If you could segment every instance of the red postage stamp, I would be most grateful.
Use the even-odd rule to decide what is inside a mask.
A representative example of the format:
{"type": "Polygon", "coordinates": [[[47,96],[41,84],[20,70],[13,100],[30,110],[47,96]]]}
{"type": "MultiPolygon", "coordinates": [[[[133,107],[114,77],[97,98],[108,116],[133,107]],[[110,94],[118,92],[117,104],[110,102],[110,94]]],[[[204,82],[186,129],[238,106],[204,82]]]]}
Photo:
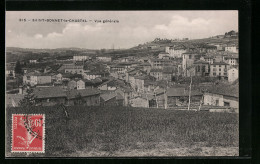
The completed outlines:
{"type": "Polygon", "coordinates": [[[18,152],[37,153],[44,153],[45,151],[45,115],[43,114],[13,114],[12,117],[12,145],[11,152],[18,152]]]}

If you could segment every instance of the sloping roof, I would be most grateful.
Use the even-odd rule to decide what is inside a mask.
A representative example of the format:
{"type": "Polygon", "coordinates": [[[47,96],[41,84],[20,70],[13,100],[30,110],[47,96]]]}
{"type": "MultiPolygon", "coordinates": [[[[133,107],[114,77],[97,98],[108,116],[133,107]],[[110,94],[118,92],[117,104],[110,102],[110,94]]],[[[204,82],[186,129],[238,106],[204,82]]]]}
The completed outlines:
{"type": "Polygon", "coordinates": [[[197,60],[199,61],[195,61],[194,64],[210,64],[208,62],[201,60],[197,60]]]}
{"type": "Polygon", "coordinates": [[[131,88],[127,86],[120,86],[119,89],[120,89],[124,92],[127,93],[132,92],[131,88]]]}
{"type": "Polygon", "coordinates": [[[84,97],[96,95],[100,94],[100,91],[98,89],[92,88],[90,89],[74,90],[67,91],[66,94],[67,98],[69,99],[73,99],[80,95],[82,97],[84,97]]]}
{"type": "Polygon", "coordinates": [[[104,93],[100,95],[100,99],[101,98],[105,101],[107,101],[115,97],[116,97],[117,94],[114,92],[110,93],[112,92],[108,93],[104,93]]]}
{"type": "Polygon", "coordinates": [[[105,101],[107,101],[115,97],[116,97],[117,100],[122,100],[123,98],[123,97],[120,93],[110,92],[106,92],[108,93],[104,93],[99,96],[105,101]]]}
{"type": "Polygon", "coordinates": [[[52,76],[50,74],[46,73],[32,72],[28,72],[30,73],[26,73],[25,76],[52,76]]]}
{"type": "Polygon", "coordinates": [[[214,62],[214,63],[210,65],[229,65],[227,63],[223,62],[214,62]]]}
{"type": "Polygon", "coordinates": [[[20,101],[24,98],[24,95],[20,94],[6,94],[6,106],[18,106],[20,101]]]}
{"type": "Polygon", "coordinates": [[[233,59],[238,59],[239,58],[238,54],[231,54],[233,55],[228,55],[224,58],[228,59],[235,58],[233,59]]]}
{"type": "Polygon", "coordinates": [[[239,89],[238,85],[215,85],[217,86],[213,86],[207,90],[207,92],[221,95],[229,96],[238,98],[239,96],[239,89]]]}
{"type": "Polygon", "coordinates": [[[37,98],[39,99],[44,98],[51,98],[66,97],[65,91],[60,87],[38,87],[40,88],[35,88],[33,91],[33,93],[36,99],[37,98]]]}
{"type": "MultiPolygon", "coordinates": [[[[168,88],[166,92],[167,96],[174,97],[189,96],[189,90],[185,90],[185,88],[168,88]]],[[[202,93],[196,90],[192,90],[191,92],[191,96],[203,95],[202,94],[202,93]]]]}
{"type": "Polygon", "coordinates": [[[152,72],[162,72],[164,70],[157,68],[153,68],[149,71],[152,72]]]}

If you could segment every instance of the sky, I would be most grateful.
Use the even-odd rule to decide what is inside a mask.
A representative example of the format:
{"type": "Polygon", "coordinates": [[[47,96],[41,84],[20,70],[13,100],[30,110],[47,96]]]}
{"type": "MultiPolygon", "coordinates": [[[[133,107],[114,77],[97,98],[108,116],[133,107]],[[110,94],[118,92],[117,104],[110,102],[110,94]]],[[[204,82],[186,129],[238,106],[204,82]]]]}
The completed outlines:
{"type": "Polygon", "coordinates": [[[220,11],[222,10],[200,11],[160,11],[155,11],[6,11],[6,47],[37,48],[65,48],[74,47],[92,49],[113,48],[130,48],[153,40],[156,38],[162,38],[173,39],[180,38],[198,39],[218,35],[222,35],[226,32],[233,30],[238,31],[238,11],[232,10],[220,11]],[[32,22],[32,19],[56,19],[71,20],[80,19],[88,21],[86,22],[32,22]],[[103,23],[103,20],[114,20],[119,21],[116,23],[103,23]],[[18,19],[26,19],[26,22],[22,21],[18,19]],[[94,22],[101,19],[101,23],[94,22]]]}

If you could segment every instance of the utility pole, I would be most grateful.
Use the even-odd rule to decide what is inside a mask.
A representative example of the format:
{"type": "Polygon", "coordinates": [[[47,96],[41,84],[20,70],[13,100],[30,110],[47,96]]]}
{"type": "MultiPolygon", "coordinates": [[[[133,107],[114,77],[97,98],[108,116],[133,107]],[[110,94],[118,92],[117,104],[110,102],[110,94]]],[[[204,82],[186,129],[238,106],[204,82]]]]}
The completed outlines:
{"type": "Polygon", "coordinates": [[[192,81],[192,77],[191,75],[191,80],[189,88],[190,88],[189,91],[189,97],[188,110],[190,110],[190,106],[191,98],[191,91],[192,81]]]}

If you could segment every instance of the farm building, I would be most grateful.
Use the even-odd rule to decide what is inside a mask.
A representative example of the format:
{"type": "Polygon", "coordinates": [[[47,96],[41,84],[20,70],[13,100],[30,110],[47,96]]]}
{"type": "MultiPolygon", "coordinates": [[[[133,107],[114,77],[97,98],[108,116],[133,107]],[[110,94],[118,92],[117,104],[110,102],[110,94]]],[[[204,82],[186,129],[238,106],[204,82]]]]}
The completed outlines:
{"type": "Polygon", "coordinates": [[[38,87],[40,88],[35,88],[33,91],[34,96],[36,105],[41,106],[51,106],[57,104],[65,104],[66,100],[66,95],[64,90],[60,87],[38,87]]]}
{"type": "Polygon", "coordinates": [[[106,93],[102,93],[100,96],[100,105],[103,106],[123,106],[124,102],[124,98],[120,93],[112,92],[108,92],[106,93]]]}
{"type": "Polygon", "coordinates": [[[94,106],[99,106],[100,104],[100,91],[96,89],[92,89],[93,88],[89,89],[73,90],[71,90],[66,92],[67,96],[67,105],[77,105],[94,106]]]}
{"type": "Polygon", "coordinates": [[[238,109],[239,107],[239,97],[238,86],[236,85],[222,85],[220,86],[216,86],[209,89],[208,90],[208,91],[204,93],[204,105],[220,106],[224,106],[233,108],[238,109]]]}
{"type": "MultiPolygon", "coordinates": [[[[168,88],[166,92],[167,96],[167,101],[168,107],[180,106],[184,106],[188,105],[189,94],[189,90],[187,90],[184,88],[168,88]]],[[[196,90],[192,90],[191,93],[191,105],[199,105],[202,98],[202,93],[196,90]]]]}

